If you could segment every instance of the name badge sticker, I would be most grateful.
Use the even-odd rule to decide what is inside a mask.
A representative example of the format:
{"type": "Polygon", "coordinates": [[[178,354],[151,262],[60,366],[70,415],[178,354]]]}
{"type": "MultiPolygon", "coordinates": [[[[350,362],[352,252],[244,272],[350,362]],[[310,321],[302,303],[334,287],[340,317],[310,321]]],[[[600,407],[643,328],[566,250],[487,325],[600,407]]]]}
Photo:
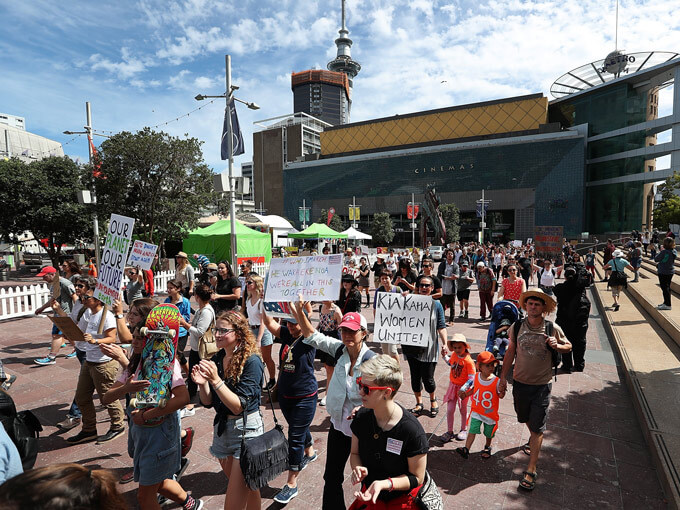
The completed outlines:
{"type": "Polygon", "coordinates": [[[386,451],[400,456],[403,445],[403,441],[391,438],[388,438],[387,441],[386,447],[386,451]]]}

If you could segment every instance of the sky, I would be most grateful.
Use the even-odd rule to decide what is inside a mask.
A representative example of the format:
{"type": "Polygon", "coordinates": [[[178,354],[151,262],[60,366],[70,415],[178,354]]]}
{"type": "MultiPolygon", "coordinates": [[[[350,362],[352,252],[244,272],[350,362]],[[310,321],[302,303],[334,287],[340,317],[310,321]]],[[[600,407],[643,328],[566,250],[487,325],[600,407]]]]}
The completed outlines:
{"type": "MultiPolygon", "coordinates": [[[[0,17],[3,27],[0,43],[0,112],[25,117],[27,130],[61,142],[67,155],[87,161],[86,137],[62,135],[63,130],[80,131],[85,124],[85,101],[91,102],[94,131],[107,134],[151,126],[175,136],[191,136],[203,141],[204,160],[216,173],[226,170],[226,161],[219,160],[224,101],[196,102],[196,94],[219,95],[225,91],[225,53],[232,56],[232,83],[239,86],[237,98],[257,103],[262,109],[254,112],[239,104],[238,114],[246,145],[246,154],[235,158],[235,168],[252,159],[252,132],[259,129],[254,122],[292,113],[291,72],[323,68],[336,54],[335,40],[341,21],[341,0],[123,0],[104,2],[65,0],[0,0],[0,17]]],[[[552,99],[550,84],[567,71],[604,57],[616,47],[627,52],[656,51],[680,51],[680,0],[622,0],[619,7],[618,46],[615,42],[615,0],[480,0],[347,0],[347,26],[353,41],[352,55],[363,67],[354,82],[351,122],[540,92],[552,99]]],[[[660,97],[660,116],[670,113],[671,94],[667,88],[660,97]]]]}

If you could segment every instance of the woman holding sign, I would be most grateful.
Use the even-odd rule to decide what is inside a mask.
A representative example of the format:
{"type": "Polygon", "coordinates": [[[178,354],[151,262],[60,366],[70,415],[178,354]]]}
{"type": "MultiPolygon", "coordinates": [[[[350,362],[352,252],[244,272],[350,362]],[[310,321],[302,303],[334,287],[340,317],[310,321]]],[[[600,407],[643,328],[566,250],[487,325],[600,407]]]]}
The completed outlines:
{"type": "MultiPolygon", "coordinates": [[[[436,395],[436,384],[434,378],[434,374],[439,353],[437,338],[441,344],[441,350],[445,353],[447,337],[444,309],[439,301],[433,299],[433,313],[431,320],[429,342],[426,347],[408,346],[403,344],[402,351],[408,363],[411,376],[411,384],[416,400],[416,406],[410,411],[418,416],[423,412],[422,391],[423,385],[430,396],[430,417],[437,417],[439,410],[436,395]]],[[[433,278],[423,275],[417,283],[417,290],[419,295],[430,295],[433,289],[433,278]]]]}

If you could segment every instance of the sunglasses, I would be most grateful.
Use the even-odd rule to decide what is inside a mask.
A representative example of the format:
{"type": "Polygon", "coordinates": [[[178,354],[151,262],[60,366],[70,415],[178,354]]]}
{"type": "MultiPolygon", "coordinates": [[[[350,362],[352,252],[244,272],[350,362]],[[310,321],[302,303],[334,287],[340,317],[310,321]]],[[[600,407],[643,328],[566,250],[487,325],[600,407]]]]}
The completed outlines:
{"type": "Polygon", "coordinates": [[[511,272],[514,273],[518,271],[515,269],[508,269],[508,272],[511,272]]]}
{"type": "Polygon", "coordinates": [[[226,335],[231,332],[235,332],[236,330],[232,328],[212,328],[212,331],[215,336],[222,336],[226,335]]]}
{"type": "Polygon", "coordinates": [[[246,281],[246,282],[247,285],[251,285],[255,283],[252,281],[246,281]]]}
{"type": "Polygon", "coordinates": [[[418,284],[418,288],[428,288],[432,287],[432,284],[418,284]]]}
{"type": "Polygon", "coordinates": [[[371,390],[385,390],[392,389],[391,387],[383,386],[369,386],[362,383],[362,377],[357,377],[356,381],[360,391],[361,392],[365,395],[369,395],[371,390]]]}
{"type": "Polygon", "coordinates": [[[77,288],[85,288],[85,285],[81,283],[77,284],[75,284],[74,287],[77,288]]]}

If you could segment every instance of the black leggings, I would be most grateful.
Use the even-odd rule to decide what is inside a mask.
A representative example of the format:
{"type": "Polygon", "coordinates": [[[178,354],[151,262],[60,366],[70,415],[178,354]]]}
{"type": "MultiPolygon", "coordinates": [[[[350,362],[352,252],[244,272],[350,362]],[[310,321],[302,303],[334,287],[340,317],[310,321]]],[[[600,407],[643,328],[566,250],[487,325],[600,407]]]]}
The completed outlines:
{"type": "Polygon", "coordinates": [[[190,350],[189,359],[189,376],[187,380],[187,386],[190,397],[192,400],[198,392],[198,387],[191,377],[191,372],[194,366],[200,364],[200,359],[198,351],[190,350]]]}
{"type": "Polygon", "coordinates": [[[658,274],[658,277],[661,288],[663,294],[664,304],[671,307],[671,281],[674,274],[658,274]]]}
{"type": "Polygon", "coordinates": [[[431,394],[435,392],[436,388],[436,384],[434,378],[434,374],[436,366],[436,362],[426,362],[420,361],[411,357],[407,357],[407,361],[409,366],[411,377],[411,386],[413,392],[418,393],[422,391],[423,385],[426,392],[431,394]]]}
{"type": "Polygon", "coordinates": [[[336,430],[332,423],[328,434],[327,447],[327,455],[324,476],[324,485],[322,501],[322,508],[325,510],[346,510],[342,484],[344,479],[344,470],[351,451],[351,438],[336,430]]]}

